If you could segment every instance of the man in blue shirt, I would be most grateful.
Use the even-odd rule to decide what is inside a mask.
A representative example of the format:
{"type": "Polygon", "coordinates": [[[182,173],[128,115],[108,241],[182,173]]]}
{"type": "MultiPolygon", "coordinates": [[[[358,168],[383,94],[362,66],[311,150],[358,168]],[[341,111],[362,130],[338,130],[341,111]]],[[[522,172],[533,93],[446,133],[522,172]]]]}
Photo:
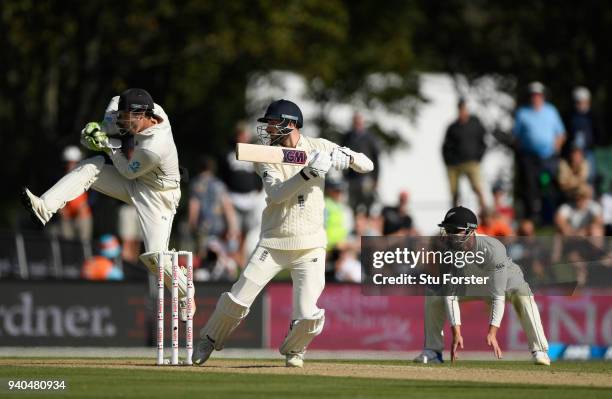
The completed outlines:
{"type": "Polygon", "coordinates": [[[521,188],[519,195],[523,203],[525,218],[532,218],[540,212],[540,191],[539,180],[542,173],[546,172],[554,178],[558,163],[558,154],[565,140],[565,128],[557,110],[553,105],[545,101],[544,94],[544,85],[539,82],[531,82],[528,87],[530,104],[522,107],[517,110],[513,132],[517,143],[517,161],[521,188]]]}

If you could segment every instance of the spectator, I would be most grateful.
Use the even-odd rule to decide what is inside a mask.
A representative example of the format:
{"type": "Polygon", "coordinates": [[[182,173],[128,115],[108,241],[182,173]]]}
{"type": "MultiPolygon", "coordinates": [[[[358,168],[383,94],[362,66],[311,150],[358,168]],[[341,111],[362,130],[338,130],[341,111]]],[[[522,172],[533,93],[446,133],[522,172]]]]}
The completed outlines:
{"type": "Polygon", "coordinates": [[[346,183],[341,180],[330,180],[326,181],[325,212],[325,226],[328,239],[328,250],[327,261],[330,265],[330,271],[334,273],[335,281],[359,283],[361,280],[361,264],[358,258],[359,248],[359,244],[351,234],[354,226],[354,221],[352,211],[345,203],[346,183]]]}
{"type": "Polygon", "coordinates": [[[603,235],[603,223],[601,206],[592,199],[592,188],[586,184],[575,191],[573,201],[559,206],[555,219],[558,232],[565,237],[564,240],[555,239],[557,250],[553,250],[553,260],[558,261],[560,255],[566,258],[566,261],[573,265],[576,273],[576,280],[578,287],[584,287],[588,279],[587,260],[601,259],[601,250],[603,242],[598,241],[603,235]],[[591,238],[587,240],[579,237],[598,237],[595,239],[591,238]]]}
{"type": "Polygon", "coordinates": [[[240,232],[239,237],[239,248],[238,252],[240,255],[239,263],[243,264],[245,237],[257,226],[260,215],[260,208],[258,204],[262,187],[262,183],[260,177],[255,173],[254,163],[240,161],[236,160],[235,144],[240,143],[250,143],[252,137],[245,122],[241,121],[236,125],[235,135],[227,151],[220,164],[220,177],[227,186],[229,197],[234,207],[240,232]]]}
{"type": "Polygon", "coordinates": [[[194,276],[197,281],[235,281],[238,276],[238,265],[226,250],[227,246],[222,240],[215,237],[212,237],[207,244],[207,251],[202,258],[203,262],[197,270],[194,276]]]}
{"type": "Polygon", "coordinates": [[[532,220],[528,219],[522,219],[519,223],[519,225],[517,233],[519,236],[534,237],[535,237],[535,226],[532,220]]]}
{"type": "Polygon", "coordinates": [[[559,186],[563,193],[567,196],[574,192],[587,183],[590,168],[589,163],[585,160],[583,151],[581,147],[574,145],[573,144],[568,155],[568,159],[561,159],[559,166],[558,180],[559,186]]]}
{"type": "Polygon", "coordinates": [[[590,166],[588,178],[592,184],[596,171],[595,157],[593,151],[596,146],[599,145],[603,136],[603,130],[599,119],[594,114],[591,108],[591,92],[585,87],[580,86],[575,88],[573,92],[574,108],[568,122],[568,131],[567,150],[578,147],[583,149],[585,158],[590,166]]]}
{"type": "Polygon", "coordinates": [[[542,246],[542,242],[535,236],[535,227],[533,221],[526,219],[522,219],[519,223],[517,234],[520,238],[509,242],[508,249],[508,254],[515,263],[521,265],[526,279],[532,287],[549,282],[552,278],[549,272],[550,268],[546,268],[547,260],[549,263],[550,255],[542,246]]]}
{"type": "Polygon", "coordinates": [[[383,234],[386,235],[398,230],[402,230],[402,234],[413,236],[417,234],[413,226],[413,222],[408,210],[409,196],[409,191],[401,191],[399,195],[397,206],[390,206],[384,207],[382,211],[383,223],[383,234]]]}
{"type": "Polygon", "coordinates": [[[491,236],[509,236],[513,235],[513,230],[509,223],[492,209],[485,208],[481,211],[480,218],[480,223],[477,229],[477,233],[486,235],[491,236]]]}
{"type": "Polygon", "coordinates": [[[376,194],[379,172],[380,174],[379,161],[379,156],[381,149],[380,144],[376,136],[366,129],[363,117],[360,113],[354,112],[353,119],[352,129],[346,133],[342,142],[342,146],[350,147],[353,151],[363,153],[374,163],[374,170],[372,173],[362,174],[356,172],[351,169],[348,170],[346,176],[349,186],[349,203],[354,212],[360,212],[365,211],[368,215],[371,207],[376,199],[376,194]]]}
{"type": "Polygon", "coordinates": [[[355,222],[355,235],[360,237],[363,236],[380,236],[383,232],[383,221],[381,217],[369,216],[363,211],[356,212],[354,216],[355,222]]]}
{"type": "Polygon", "coordinates": [[[237,248],[237,241],[239,232],[236,214],[223,182],[215,176],[216,165],[214,159],[204,155],[200,160],[199,173],[193,180],[190,187],[188,214],[188,223],[190,231],[196,235],[197,256],[206,261],[208,255],[214,254],[216,255],[234,252],[237,248]],[[218,250],[221,244],[222,251],[218,250]]]}
{"type": "MultiPolygon", "coordinates": [[[[88,202],[88,193],[85,192],[73,200],[66,203],[65,207],[59,210],[60,220],[60,237],[66,240],[80,240],[84,242],[90,242],[92,238],[93,225],[92,212],[88,202]]],[[[77,146],[67,146],[63,152],[63,160],[65,163],[65,172],[67,173],[74,169],[82,158],[82,152],[77,146]]]]}
{"type": "Polygon", "coordinates": [[[561,205],[557,211],[555,218],[556,227],[562,236],[596,236],[598,237],[603,235],[603,229],[602,210],[600,205],[592,199],[592,188],[587,185],[581,185],[573,194],[573,201],[561,205]]]}
{"type": "Polygon", "coordinates": [[[471,115],[467,106],[465,99],[460,99],[458,105],[458,117],[447,129],[442,149],[443,158],[446,165],[452,199],[453,207],[457,206],[459,201],[458,192],[458,182],[460,177],[464,175],[468,178],[472,188],[478,198],[479,204],[481,209],[485,209],[485,202],[481,186],[480,167],[480,162],[485,151],[486,147],[484,140],[486,132],[479,119],[475,116],[471,115]]]}
{"type": "Polygon", "coordinates": [[[361,265],[360,261],[356,255],[354,251],[341,251],[336,262],[335,280],[339,282],[352,283],[361,283],[361,265]]]}
{"type": "Polygon", "coordinates": [[[97,248],[99,255],[94,256],[86,260],[82,268],[81,274],[83,279],[90,280],[123,280],[124,276],[120,257],[121,249],[119,242],[115,236],[110,234],[106,234],[101,236],[98,242],[97,248]]]}
{"type": "Polygon", "coordinates": [[[540,199],[541,195],[539,183],[542,173],[548,173],[550,177],[555,177],[558,166],[558,155],[565,138],[565,129],[557,110],[553,105],[545,101],[544,92],[544,86],[539,82],[531,82],[528,87],[530,98],[530,104],[519,108],[516,114],[513,132],[517,145],[517,163],[521,190],[519,191],[523,207],[524,217],[531,219],[540,213],[541,209],[540,199]]]}
{"type": "Polygon", "coordinates": [[[354,222],[352,211],[345,204],[344,195],[346,188],[346,183],[340,180],[329,180],[326,182],[325,203],[325,226],[327,235],[328,245],[327,249],[331,250],[337,247],[343,247],[349,237],[350,232],[353,230],[354,222]]]}
{"type": "Polygon", "coordinates": [[[401,217],[392,217],[383,219],[383,235],[388,236],[413,236],[414,232],[411,218],[407,216],[401,217]]]}
{"type": "Polygon", "coordinates": [[[498,182],[494,184],[492,191],[494,204],[493,207],[494,211],[509,224],[513,223],[515,216],[515,212],[513,206],[510,205],[510,200],[508,197],[507,192],[504,188],[502,182],[498,182]]]}
{"type": "Polygon", "coordinates": [[[122,259],[133,264],[138,264],[138,257],[141,252],[140,248],[143,241],[143,237],[139,222],[137,211],[133,205],[127,204],[122,204],[119,206],[118,219],[118,234],[122,243],[122,259]]]}

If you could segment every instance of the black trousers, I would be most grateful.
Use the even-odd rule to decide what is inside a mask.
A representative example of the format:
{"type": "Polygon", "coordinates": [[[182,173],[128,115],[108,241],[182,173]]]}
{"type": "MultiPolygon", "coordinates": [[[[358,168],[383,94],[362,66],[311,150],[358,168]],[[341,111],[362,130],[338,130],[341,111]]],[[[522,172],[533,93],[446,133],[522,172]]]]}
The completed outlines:
{"type": "Polygon", "coordinates": [[[515,189],[517,196],[521,202],[523,207],[523,218],[533,219],[539,216],[542,209],[542,200],[543,194],[542,189],[542,185],[546,184],[554,190],[557,175],[559,159],[556,155],[543,159],[537,155],[532,153],[518,151],[516,154],[518,177],[518,183],[515,189]],[[547,178],[549,181],[542,181],[547,178]]]}

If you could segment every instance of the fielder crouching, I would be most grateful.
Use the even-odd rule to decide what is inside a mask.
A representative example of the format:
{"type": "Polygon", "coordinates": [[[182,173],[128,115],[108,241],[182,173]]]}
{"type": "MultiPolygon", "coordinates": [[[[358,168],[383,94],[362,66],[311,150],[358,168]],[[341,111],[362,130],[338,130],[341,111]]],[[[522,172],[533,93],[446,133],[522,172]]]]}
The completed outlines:
{"type": "Polygon", "coordinates": [[[230,292],[223,293],[219,299],[215,310],[200,333],[200,339],[194,350],[192,359],[194,364],[202,365],[209,358],[213,350],[221,350],[230,334],[248,314],[249,308],[257,296],[269,281],[283,269],[290,269],[293,285],[293,311],[288,332],[279,352],[286,356],[286,366],[291,367],[303,367],[303,358],[307,347],[314,338],[322,332],[325,319],[324,310],[317,307],[317,301],[324,288],[325,278],[326,233],[324,227],[324,194],[325,175],[331,167],[341,170],[351,168],[357,172],[366,173],[373,170],[373,162],[364,155],[336,145],[328,140],[303,136],[299,130],[303,124],[302,113],[297,105],[287,100],[277,100],[269,105],[264,116],[257,121],[264,123],[257,128],[262,144],[296,148],[308,152],[308,166],[256,163],[256,170],[263,182],[267,205],[263,212],[260,240],[239,280],[234,284],[230,292]]]}
{"type": "MultiPolygon", "coordinates": [[[[101,124],[94,122],[88,123],[81,133],[81,143],[89,150],[106,153],[112,161],[112,165],[105,164],[104,156],[99,155],[81,161],[77,167],[61,179],[40,197],[33,194],[25,187],[22,192],[22,201],[32,216],[33,221],[43,227],[60,208],[90,188],[134,206],[137,210],[140,227],[143,233],[146,252],[139,257],[153,274],[157,275],[158,252],[167,250],[173,219],[180,200],[180,176],[178,156],[169,120],[163,109],[155,103],[149,93],[142,89],[132,88],[112,98],[105,112],[104,120],[101,124]],[[120,149],[122,143],[112,135],[134,134],[134,150],[129,160],[120,149]]],[[[182,321],[187,321],[187,282],[184,270],[179,276],[179,316],[182,321]]],[[[171,259],[168,254],[164,259],[165,285],[169,290],[172,286],[172,272],[171,259]]],[[[195,303],[191,311],[195,313],[195,303]]]]}
{"type": "Polygon", "coordinates": [[[497,358],[502,358],[502,351],[497,341],[497,332],[503,319],[506,296],[512,302],[525,333],[534,363],[540,365],[550,365],[550,360],[547,353],[548,343],[543,329],[537,304],[519,266],[508,257],[505,247],[497,238],[476,234],[477,219],[474,213],[469,209],[459,206],[449,210],[440,225],[441,233],[453,250],[479,252],[484,253],[484,262],[478,265],[469,263],[462,269],[455,269],[460,274],[489,276],[492,281],[474,295],[465,295],[433,289],[425,298],[425,318],[424,323],[425,343],[423,352],[413,360],[418,363],[443,363],[444,338],[443,333],[445,319],[448,317],[453,335],[451,350],[451,361],[455,361],[459,349],[463,349],[463,338],[461,334],[461,320],[459,302],[472,299],[481,299],[490,303],[491,309],[486,340],[497,358]]]}

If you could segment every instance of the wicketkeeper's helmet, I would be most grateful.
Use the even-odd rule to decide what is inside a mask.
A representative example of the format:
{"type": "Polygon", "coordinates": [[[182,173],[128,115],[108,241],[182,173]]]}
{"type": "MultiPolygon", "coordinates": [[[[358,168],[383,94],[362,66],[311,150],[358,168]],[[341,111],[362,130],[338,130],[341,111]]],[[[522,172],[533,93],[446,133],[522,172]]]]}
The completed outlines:
{"type": "Polygon", "coordinates": [[[119,132],[121,135],[129,133],[129,127],[135,120],[144,116],[152,117],[154,114],[154,102],[151,96],[146,90],[138,88],[130,88],[121,93],[119,97],[117,112],[115,114],[115,122],[119,132]]]}
{"type": "Polygon", "coordinates": [[[131,112],[144,112],[148,116],[152,116],[154,111],[154,102],[150,94],[146,90],[138,88],[130,88],[121,93],[119,97],[118,107],[118,111],[131,112]]]}

